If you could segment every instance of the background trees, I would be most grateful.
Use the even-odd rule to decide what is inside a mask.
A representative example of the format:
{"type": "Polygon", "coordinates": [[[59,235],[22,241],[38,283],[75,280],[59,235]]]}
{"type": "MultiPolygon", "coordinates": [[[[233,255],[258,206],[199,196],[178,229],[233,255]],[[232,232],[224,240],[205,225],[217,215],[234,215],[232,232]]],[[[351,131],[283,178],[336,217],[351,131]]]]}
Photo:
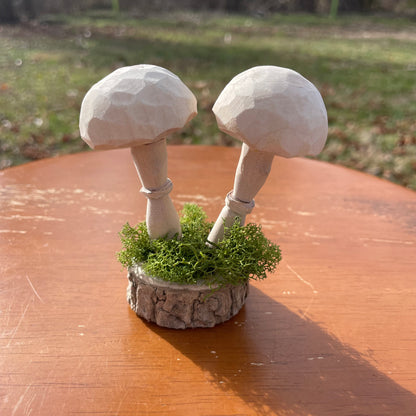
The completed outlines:
{"type": "Polygon", "coordinates": [[[292,13],[296,12],[326,14],[330,13],[332,3],[332,9],[336,8],[339,13],[352,13],[383,12],[398,13],[416,16],[416,0],[203,0],[154,0],[150,2],[146,0],[74,0],[70,2],[63,0],[0,0],[0,22],[14,23],[32,19],[44,14],[73,13],[93,9],[106,9],[131,13],[145,14],[151,12],[160,12],[176,10],[188,10],[199,11],[204,10],[235,13],[246,13],[260,16],[272,13],[292,13]]]}

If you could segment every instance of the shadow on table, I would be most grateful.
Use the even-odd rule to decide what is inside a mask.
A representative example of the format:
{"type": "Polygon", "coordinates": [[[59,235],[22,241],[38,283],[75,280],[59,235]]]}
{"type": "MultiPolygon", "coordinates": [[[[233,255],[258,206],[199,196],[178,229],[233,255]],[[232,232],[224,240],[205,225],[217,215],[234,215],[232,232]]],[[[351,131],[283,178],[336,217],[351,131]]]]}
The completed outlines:
{"type": "Polygon", "coordinates": [[[285,414],[298,416],[317,415],[387,415],[415,415],[416,397],[373,366],[361,355],[329,334],[314,322],[304,319],[252,286],[246,306],[234,319],[213,329],[203,329],[180,331],[161,328],[149,323],[149,328],[163,338],[202,369],[210,382],[215,383],[222,389],[234,392],[240,397],[259,415],[265,415],[280,411],[285,414]]]}

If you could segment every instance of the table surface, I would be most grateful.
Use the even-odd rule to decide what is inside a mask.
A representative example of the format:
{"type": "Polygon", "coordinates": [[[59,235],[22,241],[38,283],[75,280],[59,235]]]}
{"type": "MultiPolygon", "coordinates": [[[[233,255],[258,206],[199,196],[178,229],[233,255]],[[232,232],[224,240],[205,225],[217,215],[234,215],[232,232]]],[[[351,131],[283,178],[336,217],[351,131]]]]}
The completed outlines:
{"type": "MultiPolygon", "coordinates": [[[[280,245],[284,256],[276,272],[264,281],[253,283],[245,308],[228,322],[211,329],[175,330],[161,328],[138,319],[126,303],[126,271],[118,264],[115,253],[121,248],[118,233],[125,222],[135,224],[144,219],[146,202],[128,150],[79,154],[35,162],[0,172],[0,415],[294,415],[298,416],[347,415],[416,415],[416,192],[355,171],[307,159],[275,159],[270,177],[256,198],[256,207],[247,220],[262,224],[266,236],[280,245]]],[[[169,146],[169,175],[175,185],[171,195],[178,210],[187,202],[198,202],[214,221],[231,186],[240,151],[234,148],[169,146]]]]}

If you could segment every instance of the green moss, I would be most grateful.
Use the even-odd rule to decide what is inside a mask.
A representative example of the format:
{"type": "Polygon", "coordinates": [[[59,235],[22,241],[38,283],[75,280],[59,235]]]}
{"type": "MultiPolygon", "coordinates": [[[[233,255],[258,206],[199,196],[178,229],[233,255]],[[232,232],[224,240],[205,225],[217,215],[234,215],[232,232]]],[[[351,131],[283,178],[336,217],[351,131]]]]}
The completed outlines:
{"type": "Polygon", "coordinates": [[[279,247],[265,237],[259,225],[251,224],[240,226],[237,221],[230,227],[226,229],[226,238],[210,248],[207,244],[207,238],[212,226],[203,210],[195,204],[186,204],[181,214],[182,239],[168,239],[164,238],[151,240],[148,235],[145,222],[139,223],[135,228],[126,223],[120,234],[123,248],[118,254],[119,260],[125,268],[141,262],[146,273],[171,282],[187,284],[203,283],[209,285],[217,285],[222,286],[228,284],[236,285],[245,282],[249,279],[263,279],[267,277],[267,273],[273,272],[281,259],[281,252],[279,247]]]}

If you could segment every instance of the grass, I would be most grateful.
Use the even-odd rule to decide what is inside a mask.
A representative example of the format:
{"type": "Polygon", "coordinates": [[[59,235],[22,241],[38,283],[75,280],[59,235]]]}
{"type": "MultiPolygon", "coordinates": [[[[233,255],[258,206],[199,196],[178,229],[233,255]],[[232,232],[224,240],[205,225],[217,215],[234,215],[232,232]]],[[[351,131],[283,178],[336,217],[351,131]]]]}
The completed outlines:
{"type": "Polygon", "coordinates": [[[274,271],[281,259],[281,252],[279,247],[267,239],[263,234],[260,226],[253,224],[248,224],[242,227],[237,219],[231,227],[225,227],[225,238],[209,247],[206,243],[213,223],[209,222],[205,213],[200,207],[194,204],[185,204],[180,216],[182,235],[181,239],[162,239],[150,240],[144,221],[135,227],[126,224],[120,234],[123,248],[118,254],[118,258],[124,267],[130,267],[141,263],[147,274],[168,281],[183,284],[203,284],[211,286],[238,285],[246,282],[250,279],[259,280],[266,278],[267,274],[274,271]]]}
{"type": "Polygon", "coordinates": [[[72,17],[56,16],[30,26],[0,26],[0,168],[54,155],[88,150],[79,137],[78,118],[81,100],[91,85],[119,66],[150,63],[166,67],[180,76],[198,98],[199,114],[183,131],[171,137],[170,143],[236,145],[235,141],[218,130],[211,108],[221,90],[234,75],[252,66],[268,64],[292,68],[311,80],[321,92],[327,107],[329,119],[329,139],[320,159],[340,164],[376,175],[416,190],[416,30],[413,23],[407,19],[352,16],[343,17],[336,20],[307,15],[277,16],[260,19],[250,17],[178,13],[173,15],[141,19],[101,14],[72,17]]]}

